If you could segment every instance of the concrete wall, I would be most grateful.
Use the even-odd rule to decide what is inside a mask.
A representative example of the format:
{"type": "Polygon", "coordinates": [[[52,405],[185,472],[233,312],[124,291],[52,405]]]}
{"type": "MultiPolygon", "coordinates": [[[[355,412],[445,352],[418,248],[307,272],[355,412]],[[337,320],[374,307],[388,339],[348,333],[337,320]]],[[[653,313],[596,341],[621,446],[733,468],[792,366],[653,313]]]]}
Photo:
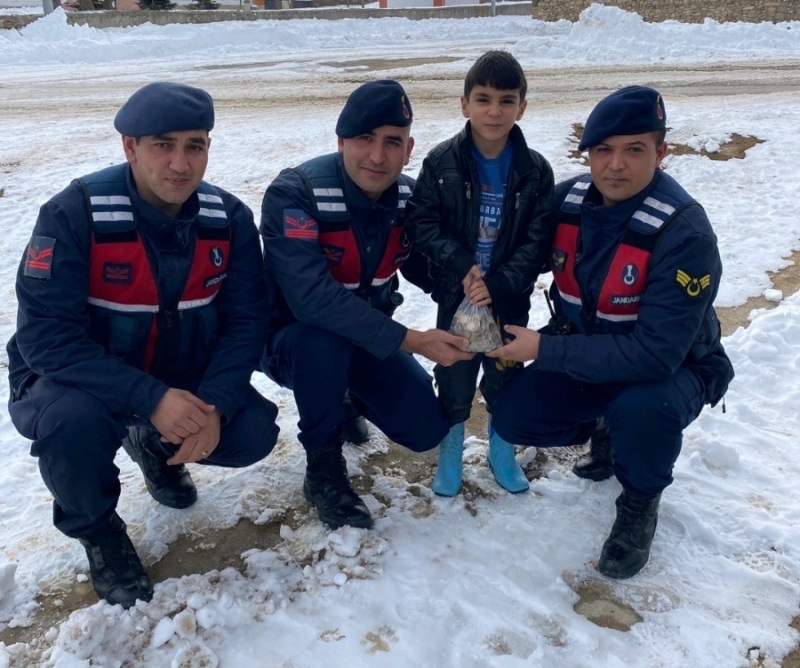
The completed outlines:
{"type": "MultiPolygon", "coordinates": [[[[332,20],[346,18],[380,18],[390,16],[398,16],[416,20],[431,18],[455,18],[488,17],[491,11],[490,4],[420,8],[386,9],[350,7],[273,10],[253,10],[248,12],[235,10],[211,10],[203,11],[183,10],[161,11],[117,11],[71,12],[66,16],[70,25],[87,25],[94,28],[129,27],[149,22],[158,25],[177,23],[208,23],[222,21],[311,18],[332,20]]],[[[497,2],[496,11],[497,15],[516,15],[531,16],[532,2],[497,2]]],[[[36,20],[36,16],[9,16],[0,18],[0,28],[20,28],[36,20]]]]}
{"type": "MultiPolygon", "coordinates": [[[[687,23],[702,23],[707,17],[720,22],[735,22],[739,21],[751,23],[800,20],[800,0],[593,0],[602,4],[613,6],[639,14],[646,22],[660,22],[671,19],[687,23]]],[[[592,4],[592,0],[533,0],[532,18],[548,21],[566,19],[573,22],[577,20],[581,11],[592,4]]]]}
{"type": "MultiPolygon", "coordinates": [[[[310,18],[326,19],[355,18],[378,18],[388,16],[402,16],[415,20],[431,18],[462,18],[490,16],[490,3],[481,4],[422,8],[382,9],[368,9],[355,6],[349,7],[270,10],[254,10],[250,12],[231,10],[199,11],[179,10],[164,12],[131,11],[75,12],[68,14],[68,23],[75,25],[87,25],[97,28],[133,26],[148,22],[159,25],[174,23],[205,23],[221,21],[244,20],[310,18]]],[[[755,23],[766,21],[777,22],[795,20],[800,21],[800,0],[606,0],[602,3],[638,13],[648,22],[659,22],[672,19],[688,23],[701,23],[708,17],[721,22],[741,21],[755,23]]],[[[581,11],[590,5],[593,0],[531,0],[533,1],[497,3],[497,14],[531,15],[536,19],[551,21],[562,19],[576,21],[581,11]]],[[[0,16],[0,28],[22,28],[39,17],[23,15],[0,16]]],[[[276,4],[283,2],[304,2],[320,4],[327,1],[341,2],[341,0],[277,0],[276,4]]]]}

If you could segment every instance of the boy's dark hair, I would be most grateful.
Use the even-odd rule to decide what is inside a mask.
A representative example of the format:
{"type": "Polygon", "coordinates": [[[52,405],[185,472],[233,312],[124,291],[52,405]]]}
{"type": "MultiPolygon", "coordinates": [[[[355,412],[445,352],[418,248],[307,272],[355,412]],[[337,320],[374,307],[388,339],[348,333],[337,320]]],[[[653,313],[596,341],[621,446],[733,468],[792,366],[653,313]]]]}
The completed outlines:
{"type": "Polygon", "coordinates": [[[653,131],[653,134],[657,149],[664,142],[666,135],[667,131],[666,127],[658,130],[653,131]]]}
{"type": "Polygon", "coordinates": [[[499,90],[519,90],[520,102],[524,101],[527,91],[527,83],[525,75],[519,62],[509,52],[498,50],[492,50],[481,55],[470,68],[465,78],[464,89],[464,95],[467,100],[474,86],[489,86],[499,90]]]}

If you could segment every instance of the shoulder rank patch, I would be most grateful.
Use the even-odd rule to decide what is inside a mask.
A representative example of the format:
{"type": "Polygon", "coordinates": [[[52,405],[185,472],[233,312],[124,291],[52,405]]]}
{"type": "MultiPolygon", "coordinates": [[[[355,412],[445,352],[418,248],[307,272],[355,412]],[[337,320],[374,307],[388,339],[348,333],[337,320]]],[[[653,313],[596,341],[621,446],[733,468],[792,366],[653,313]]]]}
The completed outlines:
{"type": "Polygon", "coordinates": [[[319,227],[316,220],[300,209],[284,209],[284,233],[287,238],[313,240],[317,240],[319,236],[319,227]]]}
{"type": "Polygon", "coordinates": [[[709,287],[711,280],[710,274],[697,278],[692,277],[682,270],[677,270],[676,281],[685,289],[687,295],[692,298],[698,297],[702,291],[709,287]]]}
{"type": "Polygon", "coordinates": [[[33,236],[27,248],[24,260],[24,275],[32,278],[47,279],[51,279],[51,268],[56,240],[55,238],[40,236],[33,236]]]}

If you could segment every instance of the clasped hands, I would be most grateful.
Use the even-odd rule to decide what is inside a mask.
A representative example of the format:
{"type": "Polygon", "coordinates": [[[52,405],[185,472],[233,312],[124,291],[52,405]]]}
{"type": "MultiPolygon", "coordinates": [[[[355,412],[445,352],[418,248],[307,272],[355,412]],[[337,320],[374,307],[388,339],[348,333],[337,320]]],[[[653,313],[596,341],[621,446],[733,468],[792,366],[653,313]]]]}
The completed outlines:
{"type": "Polygon", "coordinates": [[[171,465],[196,462],[207,457],[216,449],[220,439],[221,413],[212,405],[208,404],[190,392],[185,390],[170,388],[162,398],[149,419],[159,432],[162,441],[180,445],[179,450],[166,462],[171,465]]]}

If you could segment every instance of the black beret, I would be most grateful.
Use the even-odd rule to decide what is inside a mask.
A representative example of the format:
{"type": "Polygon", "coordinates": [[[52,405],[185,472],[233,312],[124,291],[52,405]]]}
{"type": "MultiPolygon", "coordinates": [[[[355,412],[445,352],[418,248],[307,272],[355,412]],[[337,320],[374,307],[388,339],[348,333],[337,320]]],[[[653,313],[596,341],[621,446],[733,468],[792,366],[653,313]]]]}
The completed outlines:
{"type": "Polygon", "coordinates": [[[666,128],[666,114],[662,97],[655,89],[641,86],[630,86],[621,89],[607,96],[597,104],[588,117],[578,149],[583,151],[600,143],[608,137],[620,135],[635,135],[666,128]]]}
{"type": "Polygon", "coordinates": [[[364,84],[351,93],[339,117],[336,127],[336,135],[341,138],[351,138],[366,134],[383,125],[405,127],[411,125],[413,114],[409,99],[401,85],[394,80],[379,80],[364,84]]]}
{"type": "Polygon", "coordinates": [[[123,135],[137,137],[200,129],[212,130],[214,123],[213,99],[205,90],[178,83],[156,82],[147,85],[135,92],[119,110],[114,121],[114,128],[123,135]]]}

